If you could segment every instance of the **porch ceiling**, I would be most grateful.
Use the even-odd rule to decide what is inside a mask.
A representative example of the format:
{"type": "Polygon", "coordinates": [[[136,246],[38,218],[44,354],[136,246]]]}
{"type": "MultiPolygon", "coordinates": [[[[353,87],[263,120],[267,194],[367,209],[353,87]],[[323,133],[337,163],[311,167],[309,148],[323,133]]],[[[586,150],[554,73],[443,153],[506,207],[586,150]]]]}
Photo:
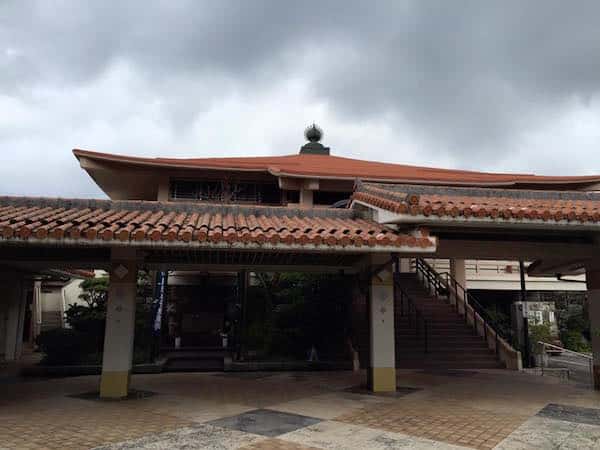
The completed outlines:
{"type": "MultiPolygon", "coordinates": [[[[140,266],[149,269],[172,270],[215,270],[234,271],[244,269],[259,271],[350,272],[355,271],[364,257],[364,253],[334,252],[266,251],[262,250],[210,249],[156,249],[139,249],[137,253],[140,266]]],[[[107,247],[74,248],[55,246],[5,246],[0,254],[0,273],[3,267],[29,271],[81,269],[108,269],[110,265],[111,249],[107,247]]]]}

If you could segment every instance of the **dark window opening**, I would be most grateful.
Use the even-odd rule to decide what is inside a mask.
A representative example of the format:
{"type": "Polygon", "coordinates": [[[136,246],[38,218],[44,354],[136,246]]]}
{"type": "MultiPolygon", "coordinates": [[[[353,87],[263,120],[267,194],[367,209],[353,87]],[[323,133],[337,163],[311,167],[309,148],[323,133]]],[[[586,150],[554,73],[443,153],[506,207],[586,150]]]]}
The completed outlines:
{"type": "Polygon", "coordinates": [[[300,201],[300,191],[296,190],[289,190],[291,191],[286,191],[286,202],[289,203],[299,203],[300,201]]]}
{"type": "Polygon", "coordinates": [[[281,204],[281,192],[277,184],[273,183],[248,182],[238,181],[205,181],[171,180],[170,187],[171,198],[175,200],[188,200],[227,203],[275,204],[276,205],[281,204]]]}
{"type": "Polygon", "coordinates": [[[339,201],[349,199],[352,194],[349,192],[320,191],[315,191],[313,195],[313,203],[317,205],[332,205],[339,201]]]}

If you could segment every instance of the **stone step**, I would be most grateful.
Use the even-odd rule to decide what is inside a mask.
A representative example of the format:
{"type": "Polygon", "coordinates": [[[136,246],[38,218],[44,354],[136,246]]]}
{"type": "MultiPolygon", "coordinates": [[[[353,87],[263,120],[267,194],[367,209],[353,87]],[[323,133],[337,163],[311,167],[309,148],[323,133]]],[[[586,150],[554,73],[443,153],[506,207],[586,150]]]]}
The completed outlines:
{"type": "Polygon", "coordinates": [[[465,323],[465,319],[449,301],[435,297],[431,293],[414,274],[401,274],[400,283],[404,292],[408,296],[427,322],[427,329],[428,353],[424,352],[423,324],[419,320],[419,334],[417,334],[414,316],[410,318],[406,315],[407,303],[403,311],[399,302],[396,302],[395,315],[396,360],[398,368],[460,369],[497,368],[505,367],[496,358],[494,351],[489,349],[483,337],[479,336],[471,326],[465,323]],[[405,314],[401,316],[402,310],[405,314]]]}
{"type": "Polygon", "coordinates": [[[494,369],[505,368],[504,365],[496,361],[476,362],[465,361],[467,362],[450,361],[446,362],[442,361],[396,361],[396,368],[401,369],[494,369]]]}
{"type": "Polygon", "coordinates": [[[171,359],[166,362],[162,370],[166,372],[191,371],[200,371],[198,372],[207,371],[222,371],[224,368],[224,363],[223,359],[209,359],[205,358],[201,359],[185,358],[181,359],[171,359]]]}
{"type": "MultiPolygon", "coordinates": [[[[433,356],[443,358],[447,356],[449,359],[464,358],[485,358],[487,357],[492,358],[496,357],[486,348],[471,349],[467,352],[462,351],[462,348],[441,348],[428,346],[427,353],[433,356]]],[[[396,348],[396,355],[402,355],[409,356],[423,353],[423,349],[419,350],[414,348],[396,348]]]]}

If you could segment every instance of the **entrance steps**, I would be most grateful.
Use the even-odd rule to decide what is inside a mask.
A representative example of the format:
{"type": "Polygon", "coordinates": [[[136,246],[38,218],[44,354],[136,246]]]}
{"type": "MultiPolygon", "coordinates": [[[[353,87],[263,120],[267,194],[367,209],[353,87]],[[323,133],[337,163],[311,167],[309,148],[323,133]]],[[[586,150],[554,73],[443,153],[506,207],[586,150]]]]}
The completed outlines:
{"type": "Polygon", "coordinates": [[[164,362],[163,367],[163,372],[201,372],[224,371],[224,358],[229,354],[229,350],[219,347],[185,347],[180,349],[170,348],[165,348],[161,349],[161,358],[164,362]]]}
{"type": "Polygon", "coordinates": [[[455,311],[454,307],[443,300],[432,296],[422,284],[415,274],[400,274],[398,281],[403,290],[415,303],[418,310],[422,313],[428,324],[428,350],[426,354],[423,336],[423,329],[417,336],[414,320],[410,323],[407,315],[401,316],[400,301],[396,301],[395,312],[396,368],[425,369],[471,369],[504,368],[503,364],[497,360],[495,353],[488,348],[483,338],[476,334],[472,328],[465,323],[464,318],[455,311]]]}

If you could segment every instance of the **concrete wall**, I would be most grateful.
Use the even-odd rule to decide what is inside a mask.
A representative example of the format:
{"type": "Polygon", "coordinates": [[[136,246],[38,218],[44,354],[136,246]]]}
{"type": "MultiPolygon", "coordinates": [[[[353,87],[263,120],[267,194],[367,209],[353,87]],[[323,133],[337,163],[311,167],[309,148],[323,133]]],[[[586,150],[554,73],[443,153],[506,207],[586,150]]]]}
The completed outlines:
{"type": "Polygon", "coordinates": [[[41,323],[38,331],[67,326],[64,320],[64,314],[71,304],[85,304],[85,302],[79,298],[81,291],[80,285],[82,281],[81,279],[74,279],[63,285],[55,283],[51,284],[46,284],[41,295],[41,323]]]}
{"type": "MultiPolygon", "coordinates": [[[[518,261],[502,260],[466,260],[466,265],[467,289],[496,290],[512,290],[516,291],[520,290],[520,278],[519,265],[518,261]]],[[[526,283],[528,291],[586,291],[586,286],[583,282],[586,276],[571,277],[579,280],[583,283],[576,283],[561,281],[554,278],[540,277],[530,277],[526,274],[526,283]]],[[[448,259],[428,259],[427,261],[439,272],[446,272],[450,271],[450,263],[448,259]]]]}

